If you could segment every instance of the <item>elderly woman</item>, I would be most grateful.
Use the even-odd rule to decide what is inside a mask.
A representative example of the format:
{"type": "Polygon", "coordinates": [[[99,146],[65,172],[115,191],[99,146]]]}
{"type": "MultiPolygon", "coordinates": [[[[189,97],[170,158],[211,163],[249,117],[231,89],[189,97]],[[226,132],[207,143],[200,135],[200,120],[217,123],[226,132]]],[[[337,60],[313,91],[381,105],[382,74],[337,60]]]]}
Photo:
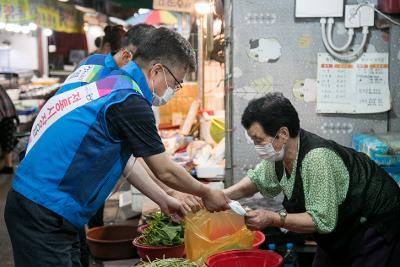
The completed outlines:
{"type": "Polygon", "coordinates": [[[269,226],[280,227],[299,233],[314,233],[318,247],[313,266],[399,266],[400,260],[400,189],[390,176],[365,155],[301,129],[297,112],[288,99],[279,93],[271,93],[249,103],[242,117],[242,123],[254,143],[255,149],[263,160],[238,183],[225,190],[226,195],[233,200],[251,196],[260,191],[264,197],[274,197],[283,191],[284,197],[283,205],[285,209],[278,212],[266,210],[256,210],[248,212],[246,216],[246,223],[249,229],[262,229],[269,226]]]}

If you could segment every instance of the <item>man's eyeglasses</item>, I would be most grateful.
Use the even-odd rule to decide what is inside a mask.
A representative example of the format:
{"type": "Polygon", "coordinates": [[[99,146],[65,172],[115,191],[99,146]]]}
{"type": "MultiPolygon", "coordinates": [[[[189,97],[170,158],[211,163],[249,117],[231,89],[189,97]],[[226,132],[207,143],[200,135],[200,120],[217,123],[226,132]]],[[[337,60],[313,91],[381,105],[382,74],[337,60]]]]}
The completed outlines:
{"type": "Polygon", "coordinates": [[[183,81],[179,81],[172,72],[169,68],[164,65],[162,65],[164,69],[165,68],[168,71],[170,75],[174,78],[176,82],[175,87],[174,86],[175,91],[177,91],[181,89],[182,89],[182,84],[180,84],[184,82],[183,81]]]}

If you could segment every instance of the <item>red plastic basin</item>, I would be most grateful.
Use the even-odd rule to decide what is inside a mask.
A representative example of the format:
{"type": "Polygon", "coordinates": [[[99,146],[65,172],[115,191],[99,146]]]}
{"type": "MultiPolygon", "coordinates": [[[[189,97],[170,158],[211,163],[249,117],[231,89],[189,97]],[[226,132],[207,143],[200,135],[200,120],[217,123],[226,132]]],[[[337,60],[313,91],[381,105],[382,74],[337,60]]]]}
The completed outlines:
{"type": "Polygon", "coordinates": [[[265,236],[263,232],[259,231],[256,231],[255,234],[255,239],[254,239],[252,248],[254,249],[258,249],[260,245],[262,245],[263,244],[265,240],[265,236]]]}
{"type": "Polygon", "coordinates": [[[150,260],[152,261],[157,259],[170,258],[180,258],[184,256],[185,252],[185,245],[183,244],[176,246],[152,246],[142,245],[140,242],[141,236],[136,238],[132,241],[132,244],[136,247],[138,255],[142,258],[141,259],[145,261],[150,260]]]}
{"type": "Polygon", "coordinates": [[[281,266],[283,262],[283,258],[278,253],[262,250],[255,249],[251,250],[234,250],[218,253],[208,257],[206,261],[206,266],[211,267],[242,267],[246,266],[253,267],[276,267],[281,266]]]}

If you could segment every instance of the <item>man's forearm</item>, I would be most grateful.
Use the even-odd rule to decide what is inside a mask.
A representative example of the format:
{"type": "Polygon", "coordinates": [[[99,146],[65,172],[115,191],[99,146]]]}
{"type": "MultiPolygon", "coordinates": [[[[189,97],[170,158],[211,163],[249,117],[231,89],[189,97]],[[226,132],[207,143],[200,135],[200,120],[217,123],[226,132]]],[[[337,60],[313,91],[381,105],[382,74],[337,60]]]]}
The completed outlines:
{"type": "Polygon", "coordinates": [[[137,158],[137,163],[141,165],[151,179],[162,189],[168,194],[170,195],[172,193],[173,189],[169,187],[165,184],[159,179],[158,179],[147,165],[145,161],[141,158],[137,158]]]}
{"type": "Polygon", "coordinates": [[[175,166],[171,170],[170,175],[164,176],[162,182],[173,189],[200,197],[204,197],[208,193],[210,189],[196,180],[182,167],[175,163],[174,162],[175,166]],[[181,179],[176,178],[181,176],[181,179]],[[186,177],[183,180],[182,177],[186,177]]]}
{"type": "Polygon", "coordinates": [[[201,197],[207,196],[212,190],[198,181],[193,178],[185,169],[176,163],[171,160],[165,153],[166,152],[143,158],[147,165],[151,170],[163,183],[172,188],[178,191],[190,194],[201,197]]]}
{"type": "Polygon", "coordinates": [[[158,204],[161,201],[166,201],[167,193],[159,186],[151,178],[141,164],[137,160],[134,164],[131,162],[126,166],[124,171],[124,175],[130,183],[134,186],[142,193],[158,204]]]}

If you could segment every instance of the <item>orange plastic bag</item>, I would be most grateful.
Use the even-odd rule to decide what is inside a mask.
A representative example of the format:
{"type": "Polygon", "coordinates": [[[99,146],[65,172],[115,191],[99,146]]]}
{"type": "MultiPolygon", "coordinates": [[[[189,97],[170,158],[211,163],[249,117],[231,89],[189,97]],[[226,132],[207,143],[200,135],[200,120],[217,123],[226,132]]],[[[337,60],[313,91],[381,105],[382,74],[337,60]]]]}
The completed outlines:
{"type": "Polygon", "coordinates": [[[247,229],[244,223],[244,217],[238,215],[230,211],[211,213],[205,210],[202,210],[194,214],[190,212],[185,218],[185,245],[186,255],[189,260],[195,262],[201,266],[203,265],[207,257],[216,253],[228,250],[237,249],[251,249],[255,237],[255,233],[247,229]]]}

